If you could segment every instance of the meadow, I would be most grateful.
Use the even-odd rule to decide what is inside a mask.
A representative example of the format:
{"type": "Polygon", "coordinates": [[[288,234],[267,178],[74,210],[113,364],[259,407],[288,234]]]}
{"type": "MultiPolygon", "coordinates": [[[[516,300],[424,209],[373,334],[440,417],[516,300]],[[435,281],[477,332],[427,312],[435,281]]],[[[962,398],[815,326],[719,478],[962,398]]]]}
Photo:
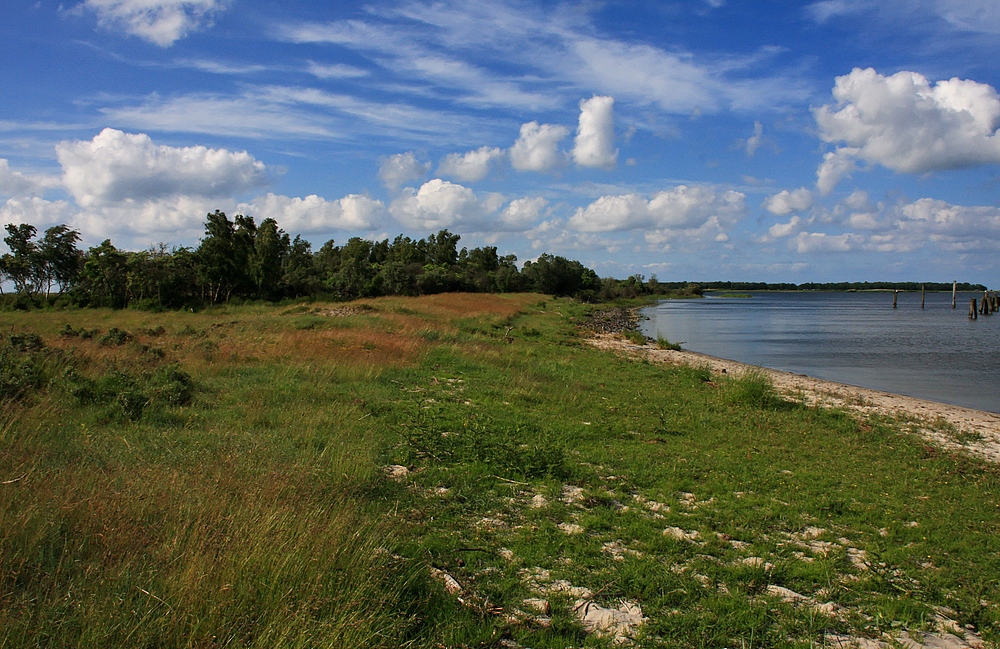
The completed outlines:
{"type": "Polygon", "coordinates": [[[928,632],[1000,641],[1000,473],[995,466],[929,445],[903,422],[806,407],[781,398],[762,375],[720,376],[698,367],[670,367],[619,357],[585,343],[592,306],[537,294],[443,294],[283,306],[219,306],[196,313],[82,309],[0,312],[0,647],[261,647],[605,647],[810,647],[928,632]]]}

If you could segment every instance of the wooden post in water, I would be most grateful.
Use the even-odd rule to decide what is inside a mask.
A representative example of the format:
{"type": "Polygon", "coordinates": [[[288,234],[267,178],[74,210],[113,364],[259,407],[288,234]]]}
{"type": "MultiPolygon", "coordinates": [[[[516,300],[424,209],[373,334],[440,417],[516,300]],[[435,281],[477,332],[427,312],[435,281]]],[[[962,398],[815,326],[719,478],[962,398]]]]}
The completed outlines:
{"type": "Polygon", "coordinates": [[[893,299],[893,305],[892,305],[894,309],[897,308],[897,304],[898,290],[894,290],[893,299]]]}
{"type": "Polygon", "coordinates": [[[968,317],[973,320],[977,319],[978,315],[977,310],[977,302],[976,298],[970,298],[970,304],[968,317]]]}
{"type": "Polygon", "coordinates": [[[957,281],[956,279],[953,283],[952,306],[953,309],[956,309],[957,303],[956,304],[957,292],[957,281]]]}
{"type": "Polygon", "coordinates": [[[921,291],[921,308],[924,309],[925,307],[925,284],[922,284],[921,291]]]}
{"type": "Polygon", "coordinates": [[[981,311],[983,315],[990,315],[991,311],[990,310],[989,297],[988,292],[984,292],[984,295],[982,301],[981,311]]]}

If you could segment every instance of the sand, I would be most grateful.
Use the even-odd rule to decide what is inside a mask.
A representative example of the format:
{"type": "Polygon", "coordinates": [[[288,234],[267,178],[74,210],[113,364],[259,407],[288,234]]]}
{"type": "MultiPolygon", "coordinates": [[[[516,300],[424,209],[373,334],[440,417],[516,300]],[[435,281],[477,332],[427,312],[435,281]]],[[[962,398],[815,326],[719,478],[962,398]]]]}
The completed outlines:
{"type": "Polygon", "coordinates": [[[808,376],[753,366],[689,351],[661,350],[654,344],[636,345],[615,334],[599,334],[587,341],[595,346],[631,356],[647,358],[651,361],[708,368],[714,373],[737,377],[749,370],[762,371],[770,377],[776,389],[786,398],[809,406],[839,408],[864,416],[881,415],[897,418],[914,432],[937,444],[950,450],[963,450],[988,461],[1000,463],[1000,415],[988,412],[813,378],[808,376]]]}

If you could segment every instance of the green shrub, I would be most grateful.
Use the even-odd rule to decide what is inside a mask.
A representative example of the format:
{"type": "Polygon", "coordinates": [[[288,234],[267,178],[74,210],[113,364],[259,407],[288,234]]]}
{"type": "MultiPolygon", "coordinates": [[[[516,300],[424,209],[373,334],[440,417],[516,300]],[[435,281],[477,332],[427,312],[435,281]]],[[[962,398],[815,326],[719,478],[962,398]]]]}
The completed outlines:
{"type": "Polygon", "coordinates": [[[729,397],[731,401],[738,404],[752,407],[763,408],[772,406],[781,401],[771,379],[763,370],[756,368],[747,369],[740,377],[732,380],[729,386],[729,397]]]}
{"type": "Polygon", "coordinates": [[[99,339],[99,344],[102,346],[121,346],[132,340],[132,335],[126,331],[113,327],[99,339]]]}
{"type": "Polygon", "coordinates": [[[14,345],[12,340],[0,347],[0,399],[13,401],[20,400],[32,392],[43,388],[47,381],[44,361],[40,354],[25,349],[14,345]]]}
{"type": "Polygon", "coordinates": [[[661,335],[658,335],[656,340],[657,348],[663,350],[667,350],[680,351],[681,347],[679,343],[675,343],[671,342],[667,339],[661,335]]]}
{"type": "Polygon", "coordinates": [[[647,342],[647,337],[641,332],[637,330],[631,329],[623,332],[624,337],[630,342],[637,345],[645,345],[647,342]]]}

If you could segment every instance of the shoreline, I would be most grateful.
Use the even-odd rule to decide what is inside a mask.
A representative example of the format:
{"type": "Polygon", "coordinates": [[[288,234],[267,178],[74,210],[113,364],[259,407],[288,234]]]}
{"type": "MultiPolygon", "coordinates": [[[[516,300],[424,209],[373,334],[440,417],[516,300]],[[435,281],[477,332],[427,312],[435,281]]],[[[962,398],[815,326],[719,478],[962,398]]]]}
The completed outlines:
{"type": "Polygon", "coordinates": [[[587,342],[595,347],[667,364],[710,368],[712,373],[738,377],[748,370],[762,371],[771,379],[778,393],[789,400],[812,407],[840,408],[862,416],[881,415],[900,418],[911,427],[913,432],[951,451],[963,450],[989,462],[1000,463],[1000,414],[835,382],[714,357],[696,352],[659,349],[653,342],[638,346],[613,333],[594,334],[587,342]]]}

